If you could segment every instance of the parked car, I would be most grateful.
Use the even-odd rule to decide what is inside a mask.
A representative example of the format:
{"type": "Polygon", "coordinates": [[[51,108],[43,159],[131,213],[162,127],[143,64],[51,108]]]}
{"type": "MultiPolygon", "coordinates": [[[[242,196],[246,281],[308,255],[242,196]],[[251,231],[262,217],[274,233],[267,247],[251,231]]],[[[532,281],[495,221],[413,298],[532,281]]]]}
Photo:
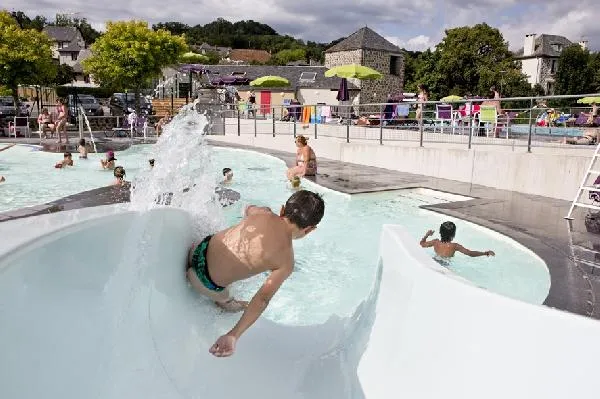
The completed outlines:
{"type": "Polygon", "coordinates": [[[0,117],[28,116],[30,112],[30,108],[29,104],[19,103],[19,116],[15,109],[13,97],[9,96],[0,96],[0,117]]]}
{"type": "MultiPolygon", "coordinates": [[[[110,114],[114,116],[120,116],[125,115],[130,113],[129,109],[135,109],[135,97],[134,93],[114,93],[111,97],[109,101],[110,114]]],[[[148,115],[152,115],[153,111],[151,102],[147,99],[144,96],[140,95],[140,113],[148,115]]]]}
{"type": "Polygon", "coordinates": [[[104,116],[104,111],[101,105],[97,99],[93,95],[79,94],[75,95],[70,93],[67,98],[70,118],[73,124],[78,114],[78,110],[80,106],[83,106],[86,116],[104,116]]]}

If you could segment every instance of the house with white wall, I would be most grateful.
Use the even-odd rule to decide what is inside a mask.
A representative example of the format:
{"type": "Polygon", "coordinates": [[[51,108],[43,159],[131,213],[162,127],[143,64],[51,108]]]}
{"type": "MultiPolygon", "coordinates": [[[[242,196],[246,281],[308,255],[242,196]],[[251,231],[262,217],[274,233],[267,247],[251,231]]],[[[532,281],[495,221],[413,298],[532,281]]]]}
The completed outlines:
{"type": "Polygon", "coordinates": [[[52,39],[52,55],[55,62],[59,65],[67,65],[73,68],[76,77],[73,83],[77,84],[94,85],[89,76],[84,73],[81,62],[92,54],[88,49],[80,31],[75,27],[51,26],[47,26],[42,30],[52,39]]]}
{"type": "MultiPolygon", "coordinates": [[[[532,86],[540,84],[546,94],[553,94],[554,92],[556,74],[558,70],[558,62],[561,54],[564,49],[575,44],[563,36],[543,34],[526,34],[524,40],[524,47],[515,53],[515,58],[521,61],[522,71],[527,77],[529,82],[532,86]]],[[[587,41],[582,41],[578,43],[585,49],[587,48],[587,41]]]]}

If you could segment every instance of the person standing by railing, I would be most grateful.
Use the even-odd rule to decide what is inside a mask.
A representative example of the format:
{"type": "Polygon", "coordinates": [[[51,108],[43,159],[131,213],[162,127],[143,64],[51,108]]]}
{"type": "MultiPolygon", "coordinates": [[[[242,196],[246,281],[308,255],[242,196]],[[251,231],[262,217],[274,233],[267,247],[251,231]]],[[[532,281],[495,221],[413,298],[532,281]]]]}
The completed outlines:
{"type": "Polygon", "coordinates": [[[69,141],[66,127],[68,118],[68,109],[65,105],[64,99],[60,98],[57,101],[57,106],[56,111],[58,115],[56,121],[55,130],[58,136],[58,143],[62,142],[61,130],[64,134],[65,140],[65,144],[69,144],[69,141]]]}
{"type": "Polygon", "coordinates": [[[418,103],[416,112],[415,116],[417,120],[417,121],[421,121],[423,114],[424,104],[421,103],[426,102],[429,100],[429,94],[427,86],[423,84],[419,84],[418,87],[419,92],[417,97],[418,103]]]}

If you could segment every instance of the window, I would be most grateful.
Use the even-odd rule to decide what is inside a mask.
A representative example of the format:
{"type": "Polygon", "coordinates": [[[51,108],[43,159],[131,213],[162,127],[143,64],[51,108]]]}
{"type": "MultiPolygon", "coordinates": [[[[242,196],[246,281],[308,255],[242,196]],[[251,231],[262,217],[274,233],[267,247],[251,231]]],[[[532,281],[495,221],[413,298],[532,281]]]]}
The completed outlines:
{"type": "Polygon", "coordinates": [[[390,69],[389,71],[390,75],[397,76],[399,76],[400,72],[399,64],[399,60],[400,60],[398,56],[391,56],[390,59],[390,69]]]}
{"type": "Polygon", "coordinates": [[[550,45],[554,52],[561,52],[562,50],[562,44],[558,43],[554,43],[550,45]]]}
{"type": "Polygon", "coordinates": [[[314,82],[316,78],[316,72],[302,72],[299,79],[300,81],[309,82],[314,82]]]}
{"type": "Polygon", "coordinates": [[[554,94],[554,82],[547,82],[546,85],[546,94],[550,95],[553,94],[554,94]]]}
{"type": "Polygon", "coordinates": [[[551,74],[555,74],[557,70],[557,60],[551,60],[550,68],[550,72],[551,74]]]}
{"type": "Polygon", "coordinates": [[[60,42],[59,40],[58,44],[58,48],[61,49],[64,47],[64,42],[60,42]]]}
{"type": "Polygon", "coordinates": [[[71,60],[73,61],[77,61],[78,55],[78,53],[74,52],[72,52],[71,55],[71,60]]]}

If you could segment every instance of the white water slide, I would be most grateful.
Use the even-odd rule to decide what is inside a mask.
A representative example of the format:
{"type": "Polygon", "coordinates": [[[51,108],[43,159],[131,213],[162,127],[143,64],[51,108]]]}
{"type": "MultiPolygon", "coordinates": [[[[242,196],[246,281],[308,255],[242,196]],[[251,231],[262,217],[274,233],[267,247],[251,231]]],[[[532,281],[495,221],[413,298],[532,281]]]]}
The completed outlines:
{"type": "Polygon", "coordinates": [[[240,315],[222,315],[187,287],[183,267],[191,234],[190,216],[181,210],[165,208],[140,213],[113,206],[66,212],[0,223],[0,323],[0,397],[8,399],[71,398],[256,398],[267,399],[320,398],[538,398],[593,397],[596,385],[582,381],[581,373],[593,373],[599,354],[600,323],[589,319],[501,297],[473,286],[435,264],[400,227],[385,226],[382,237],[379,272],[370,295],[349,319],[331,318],[326,324],[303,327],[280,325],[262,318],[240,340],[236,354],[229,358],[214,358],[207,349],[240,315]]]}

